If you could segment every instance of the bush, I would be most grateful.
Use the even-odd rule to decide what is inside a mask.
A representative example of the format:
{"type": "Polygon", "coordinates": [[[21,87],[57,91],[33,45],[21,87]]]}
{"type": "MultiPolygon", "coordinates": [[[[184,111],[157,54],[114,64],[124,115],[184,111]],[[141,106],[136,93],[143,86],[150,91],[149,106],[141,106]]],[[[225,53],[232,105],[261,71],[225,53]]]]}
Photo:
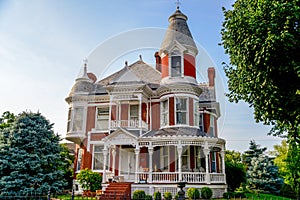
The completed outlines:
{"type": "Polygon", "coordinates": [[[199,199],[200,197],[200,193],[198,189],[194,188],[188,188],[187,193],[187,197],[188,195],[189,199],[199,199]]]}
{"type": "Polygon", "coordinates": [[[131,199],[136,200],[145,200],[146,199],[146,195],[144,190],[135,190],[133,193],[133,198],[131,199]]]}
{"type": "Polygon", "coordinates": [[[164,199],[167,200],[172,200],[172,196],[171,192],[168,192],[168,191],[164,193],[164,199]]]}
{"type": "Polygon", "coordinates": [[[234,197],[234,192],[226,192],[224,193],[223,194],[223,198],[226,199],[230,199],[234,197]]]}
{"type": "Polygon", "coordinates": [[[179,198],[179,196],[177,192],[174,197],[175,200],[178,200],[179,198]]]}
{"type": "Polygon", "coordinates": [[[210,199],[211,198],[213,193],[212,194],[212,190],[208,187],[205,187],[201,188],[201,197],[205,199],[210,199]]]}
{"type": "Polygon", "coordinates": [[[155,191],[157,192],[154,192],[154,200],[161,200],[162,198],[162,196],[160,192],[159,191],[155,191]]]}
{"type": "Polygon", "coordinates": [[[152,200],[152,195],[146,195],[145,198],[145,200],[152,200]]]}
{"type": "Polygon", "coordinates": [[[99,189],[102,189],[102,177],[99,173],[91,171],[90,169],[84,169],[79,172],[76,177],[79,182],[84,190],[89,190],[93,192],[94,192],[99,189]]]}

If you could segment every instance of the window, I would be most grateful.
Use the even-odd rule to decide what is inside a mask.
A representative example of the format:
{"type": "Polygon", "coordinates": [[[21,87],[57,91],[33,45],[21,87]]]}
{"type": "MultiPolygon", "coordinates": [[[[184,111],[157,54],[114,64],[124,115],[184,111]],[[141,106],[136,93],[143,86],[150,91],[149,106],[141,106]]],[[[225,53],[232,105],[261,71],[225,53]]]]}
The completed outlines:
{"type": "Polygon", "coordinates": [[[97,108],[97,116],[96,129],[101,130],[106,130],[108,129],[109,115],[109,108],[107,107],[100,107],[102,108],[97,108]]]}
{"type": "Polygon", "coordinates": [[[78,148],[77,162],[76,171],[79,171],[81,169],[82,157],[82,151],[84,151],[80,148],[79,150],[78,148]]]}
{"type": "Polygon", "coordinates": [[[138,121],[138,110],[139,106],[137,105],[130,105],[130,120],[136,121],[137,119],[138,121]]]}
{"type": "Polygon", "coordinates": [[[82,107],[77,107],[75,108],[74,109],[74,113],[73,128],[72,130],[75,131],[82,131],[83,129],[83,112],[84,108],[82,107]]]}
{"type": "Polygon", "coordinates": [[[184,148],[183,146],[182,157],[182,171],[189,171],[190,167],[189,166],[189,158],[188,160],[189,156],[189,149],[186,145],[184,148]]]}
{"type": "Polygon", "coordinates": [[[204,132],[204,126],[203,123],[204,125],[203,120],[203,113],[201,113],[203,112],[199,113],[199,129],[204,132]]]}
{"type": "Polygon", "coordinates": [[[214,172],[216,172],[216,152],[212,152],[211,155],[211,170],[212,174],[214,172]]]}
{"type": "Polygon", "coordinates": [[[179,51],[174,51],[171,55],[171,77],[176,77],[181,76],[182,66],[181,58],[180,54],[181,55],[179,51]]]}
{"type": "Polygon", "coordinates": [[[210,129],[209,130],[210,136],[213,136],[214,138],[215,134],[214,121],[215,119],[213,115],[210,115],[210,129]]]}
{"type": "Polygon", "coordinates": [[[199,114],[200,116],[199,109],[199,105],[198,101],[195,100],[194,103],[194,126],[198,126],[199,124],[199,114]]]}
{"type": "Polygon", "coordinates": [[[168,100],[165,100],[161,102],[161,126],[165,126],[169,124],[169,121],[168,108],[169,110],[168,105],[168,100]]]}
{"type": "MultiPolygon", "coordinates": [[[[93,170],[103,170],[104,160],[103,149],[105,148],[102,146],[94,146],[93,157],[93,170]]],[[[108,166],[106,166],[107,171],[108,170],[108,166]]]]}
{"type": "Polygon", "coordinates": [[[194,146],[194,153],[195,167],[198,171],[199,170],[201,169],[201,147],[199,146],[194,146]]]}
{"type": "Polygon", "coordinates": [[[67,128],[67,132],[71,131],[71,122],[72,108],[69,108],[68,113],[68,119],[67,128]]]}
{"type": "Polygon", "coordinates": [[[185,98],[176,98],[176,124],[187,124],[187,99],[185,98]]]}
{"type": "Polygon", "coordinates": [[[164,146],[160,148],[161,152],[161,166],[160,168],[164,170],[169,170],[169,146],[164,146]]]}

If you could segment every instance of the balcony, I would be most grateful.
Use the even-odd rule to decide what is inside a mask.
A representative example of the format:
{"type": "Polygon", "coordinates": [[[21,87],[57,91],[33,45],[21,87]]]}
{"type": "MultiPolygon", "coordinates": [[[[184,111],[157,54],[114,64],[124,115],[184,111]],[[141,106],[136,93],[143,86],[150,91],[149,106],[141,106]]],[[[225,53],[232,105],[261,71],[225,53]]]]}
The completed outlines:
{"type": "Polygon", "coordinates": [[[122,127],[122,128],[135,129],[141,129],[148,130],[148,124],[146,122],[142,121],[141,122],[141,127],[139,121],[140,120],[111,120],[111,124],[110,125],[111,129],[114,129],[122,127]]]}

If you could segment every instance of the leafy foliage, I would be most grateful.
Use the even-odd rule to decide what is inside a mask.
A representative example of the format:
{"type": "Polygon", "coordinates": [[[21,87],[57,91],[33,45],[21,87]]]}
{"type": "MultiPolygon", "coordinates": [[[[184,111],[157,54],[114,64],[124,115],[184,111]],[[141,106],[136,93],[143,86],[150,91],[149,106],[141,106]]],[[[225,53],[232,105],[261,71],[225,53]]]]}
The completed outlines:
{"type": "Polygon", "coordinates": [[[242,184],[240,183],[246,183],[246,172],[245,168],[246,168],[244,164],[240,162],[234,162],[226,161],[225,164],[226,177],[226,181],[228,186],[228,190],[233,192],[234,191],[242,184]]]}
{"type": "Polygon", "coordinates": [[[203,187],[202,189],[201,187],[201,197],[205,199],[210,199],[212,197],[213,193],[211,188],[207,187],[203,187]]]}
{"type": "Polygon", "coordinates": [[[85,170],[81,170],[77,175],[76,178],[79,182],[84,190],[89,190],[93,192],[94,192],[97,190],[102,188],[101,183],[102,185],[102,177],[99,173],[91,171],[90,169],[83,169],[85,170]]]}
{"type": "Polygon", "coordinates": [[[234,163],[241,162],[241,153],[233,150],[226,150],[225,155],[225,161],[232,162],[236,162],[234,163]]]}
{"type": "Polygon", "coordinates": [[[200,197],[200,193],[198,189],[196,188],[190,187],[192,188],[188,188],[187,191],[187,197],[188,195],[189,199],[193,200],[191,199],[199,199],[200,197]]]}
{"type": "Polygon", "coordinates": [[[73,185],[74,169],[72,168],[71,167],[74,162],[75,157],[72,153],[71,155],[68,148],[65,144],[60,144],[62,150],[60,154],[63,162],[64,164],[64,166],[61,166],[60,170],[62,170],[64,175],[64,179],[68,182],[67,183],[66,189],[72,189],[73,185]]]}
{"type": "Polygon", "coordinates": [[[222,44],[227,54],[229,54],[231,66],[225,65],[225,72],[228,79],[228,85],[230,93],[228,95],[230,102],[236,102],[243,100],[254,107],[254,117],[258,123],[260,121],[266,124],[274,125],[272,130],[274,135],[280,135],[288,133],[289,137],[300,141],[300,71],[300,0],[266,0],[262,1],[252,0],[237,0],[234,4],[232,10],[224,10],[225,20],[221,31],[222,37],[222,44]]]}
{"type": "Polygon", "coordinates": [[[64,166],[60,152],[61,152],[61,148],[59,144],[60,139],[58,135],[55,135],[52,129],[54,126],[39,113],[24,112],[15,117],[13,114],[4,114],[9,117],[1,121],[7,124],[5,127],[0,129],[0,189],[1,196],[13,192],[17,192],[25,194],[34,192],[39,193],[45,193],[50,189],[54,191],[59,191],[63,189],[64,184],[62,167],[64,166]]]}
{"type": "Polygon", "coordinates": [[[172,196],[171,192],[168,192],[168,191],[164,193],[164,200],[172,200],[172,196]]]}
{"type": "Polygon", "coordinates": [[[160,192],[159,191],[155,191],[157,192],[154,192],[154,200],[161,200],[162,198],[162,196],[160,192]]]}
{"type": "MultiPolygon", "coordinates": [[[[133,193],[133,198],[131,199],[136,200],[144,200],[146,197],[145,191],[143,190],[135,190],[133,193]]],[[[148,196],[147,198],[149,198],[148,196]]]]}

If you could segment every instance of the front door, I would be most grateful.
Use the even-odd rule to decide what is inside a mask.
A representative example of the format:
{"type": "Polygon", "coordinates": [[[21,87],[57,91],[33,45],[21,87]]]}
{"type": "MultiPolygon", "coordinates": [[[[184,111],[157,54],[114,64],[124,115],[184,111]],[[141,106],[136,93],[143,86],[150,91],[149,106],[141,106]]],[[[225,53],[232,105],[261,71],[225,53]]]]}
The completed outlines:
{"type": "Polygon", "coordinates": [[[120,163],[119,168],[119,175],[124,177],[124,181],[129,182],[134,182],[135,176],[135,162],[136,164],[135,157],[134,149],[135,148],[131,147],[124,146],[120,148],[120,152],[119,163],[120,163]]]}

